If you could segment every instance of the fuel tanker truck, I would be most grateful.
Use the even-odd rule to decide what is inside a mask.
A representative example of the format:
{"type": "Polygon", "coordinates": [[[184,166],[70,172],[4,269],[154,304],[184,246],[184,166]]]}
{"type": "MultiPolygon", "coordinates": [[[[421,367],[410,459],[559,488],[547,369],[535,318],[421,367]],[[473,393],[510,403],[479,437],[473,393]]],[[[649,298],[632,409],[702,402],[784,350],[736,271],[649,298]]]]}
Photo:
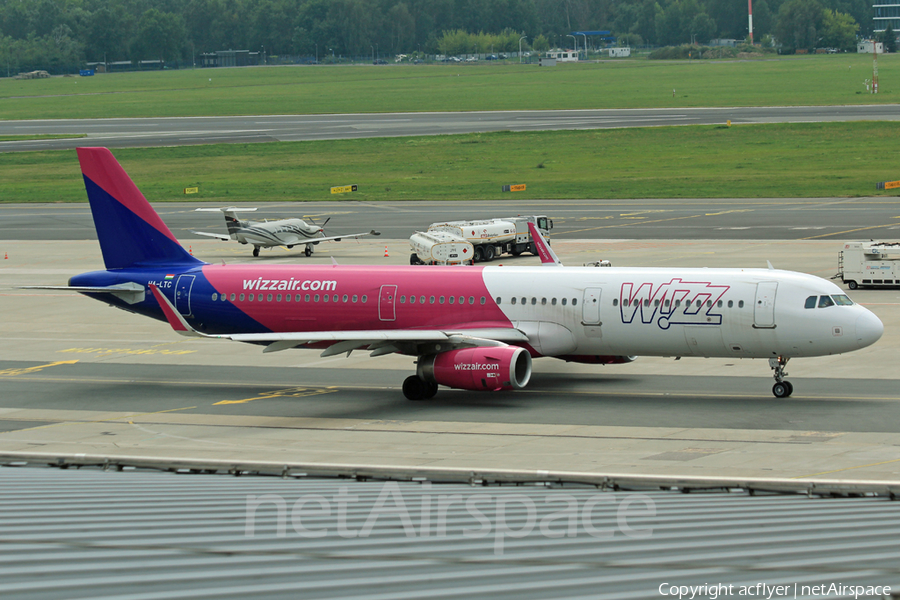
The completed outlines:
{"type": "MultiPolygon", "coordinates": [[[[466,221],[455,221],[434,223],[428,227],[428,234],[447,234],[461,241],[466,241],[473,246],[474,262],[488,262],[504,254],[519,255],[526,251],[537,255],[534,243],[528,228],[528,222],[534,223],[546,240],[554,223],[545,216],[517,216],[513,217],[466,221]]],[[[414,250],[414,254],[419,254],[418,250],[414,250]]],[[[423,259],[422,263],[428,262],[423,259]]]]}
{"type": "Polygon", "coordinates": [[[415,265],[447,265],[474,264],[474,248],[470,242],[452,234],[438,231],[430,231],[428,232],[416,232],[410,238],[411,249],[410,264],[415,265]]]}

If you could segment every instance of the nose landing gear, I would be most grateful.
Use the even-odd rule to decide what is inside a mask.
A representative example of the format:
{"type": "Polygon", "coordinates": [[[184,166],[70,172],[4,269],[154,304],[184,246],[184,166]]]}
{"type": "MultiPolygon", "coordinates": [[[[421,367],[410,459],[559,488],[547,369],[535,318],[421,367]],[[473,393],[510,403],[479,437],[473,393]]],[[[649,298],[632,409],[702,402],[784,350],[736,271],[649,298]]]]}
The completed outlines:
{"type": "Polygon", "coordinates": [[[774,371],[774,377],[776,382],[773,387],[773,394],[778,398],[785,398],[790,396],[793,391],[793,385],[783,378],[788,375],[784,369],[790,357],[780,357],[769,359],[769,365],[774,371]]]}

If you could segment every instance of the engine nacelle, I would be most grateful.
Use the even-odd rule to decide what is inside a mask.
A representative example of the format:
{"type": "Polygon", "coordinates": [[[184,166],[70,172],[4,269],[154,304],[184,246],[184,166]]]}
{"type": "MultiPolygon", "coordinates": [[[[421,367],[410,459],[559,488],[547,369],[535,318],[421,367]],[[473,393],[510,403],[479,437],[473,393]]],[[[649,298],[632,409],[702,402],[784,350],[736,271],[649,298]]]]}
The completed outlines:
{"type": "Polygon", "coordinates": [[[566,355],[554,357],[569,362],[588,364],[600,364],[604,365],[615,364],[623,364],[632,362],[636,360],[636,356],[593,355],[592,355],[566,355]]]}
{"type": "Polygon", "coordinates": [[[496,391],[500,390],[523,389],[529,381],[532,371],[532,360],[528,351],[520,347],[508,346],[480,347],[460,349],[422,357],[418,361],[417,375],[421,379],[454,388],[477,391],[482,390],[496,391]]]}

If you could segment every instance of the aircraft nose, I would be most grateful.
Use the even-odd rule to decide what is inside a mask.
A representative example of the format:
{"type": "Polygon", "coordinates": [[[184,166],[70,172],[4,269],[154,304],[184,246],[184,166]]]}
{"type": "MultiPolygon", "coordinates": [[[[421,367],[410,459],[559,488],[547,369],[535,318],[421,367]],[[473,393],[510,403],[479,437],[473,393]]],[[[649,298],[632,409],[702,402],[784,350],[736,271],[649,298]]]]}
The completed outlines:
{"type": "Polygon", "coordinates": [[[862,348],[873,344],[881,338],[884,330],[883,324],[878,317],[871,312],[867,310],[863,314],[859,316],[856,322],[856,327],[857,341],[860,348],[862,348]]]}

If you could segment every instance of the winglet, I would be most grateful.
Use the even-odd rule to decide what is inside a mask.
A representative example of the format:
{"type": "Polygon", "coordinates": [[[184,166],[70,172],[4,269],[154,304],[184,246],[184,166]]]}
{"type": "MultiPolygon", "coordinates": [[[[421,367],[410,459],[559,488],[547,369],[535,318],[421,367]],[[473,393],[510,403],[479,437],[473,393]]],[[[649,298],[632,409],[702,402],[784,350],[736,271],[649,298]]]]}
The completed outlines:
{"type": "Polygon", "coordinates": [[[168,322],[174,331],[184,336],[193,337],[204,337],[189,325],[183,317],[174,307],[156,285],[151,283],[149,286],[153,294],[160,306],[168,322]]]}
{"type": "Polygon", "coordinates": [[[534,245],[537,250],[543,265],[550,266],[563,266],[560,260],[543,237],[533,222],[529,222],[528,225],[533,241],[534,245]]]}

